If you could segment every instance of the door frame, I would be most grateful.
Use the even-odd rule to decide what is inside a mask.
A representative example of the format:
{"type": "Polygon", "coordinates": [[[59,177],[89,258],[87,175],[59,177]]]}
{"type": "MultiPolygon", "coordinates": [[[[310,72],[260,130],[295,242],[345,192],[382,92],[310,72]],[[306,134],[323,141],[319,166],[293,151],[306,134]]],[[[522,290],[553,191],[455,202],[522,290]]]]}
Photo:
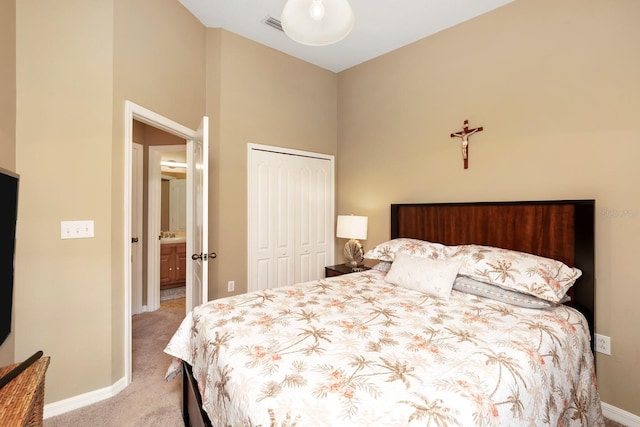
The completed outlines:
{"type": "MultiPolygon", "coordinates": [[[[172,120],[125,99],[124,118],[124,168],[123,233],[123,256],[124,310],[124,344],[123,348],[124,354],[124,373],[125,387],[131,383],[132,375],[132,325],[131,276],[132,272],[131,265],[131,213],[132,159],[131,153],[133,141],[133,123],[134,119],[185,139],[187,143],[195,138],[197,132],[172,120]]],[[[190,286],[187,282],[187,292],[190,286]]]]}

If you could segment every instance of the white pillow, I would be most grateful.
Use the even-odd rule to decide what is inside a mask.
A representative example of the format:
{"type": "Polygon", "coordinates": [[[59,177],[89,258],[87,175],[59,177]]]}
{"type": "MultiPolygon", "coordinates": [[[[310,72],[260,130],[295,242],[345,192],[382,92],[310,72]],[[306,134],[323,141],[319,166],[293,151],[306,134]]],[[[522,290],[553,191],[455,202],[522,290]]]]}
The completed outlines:
{"type": "Polygon", "coordinates": [[[390,269],[385,278],[385,281],[402,287],[414,290],[444,299],[449,299],[454,281],[456,277],[461,264],[457,261],[437,260],[426,258],[412,256],[401,252],[395,253],[395,259],[390,269]]]}

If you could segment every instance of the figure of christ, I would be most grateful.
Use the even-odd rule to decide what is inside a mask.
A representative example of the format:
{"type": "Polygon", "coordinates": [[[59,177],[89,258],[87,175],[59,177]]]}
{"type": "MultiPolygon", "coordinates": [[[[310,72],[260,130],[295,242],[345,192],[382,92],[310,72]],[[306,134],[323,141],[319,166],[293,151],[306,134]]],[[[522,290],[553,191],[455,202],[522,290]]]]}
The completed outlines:
{"type": "Polygon", "coordinates": [[[465,120],[463,130],[458,132],[453,133],[449,136],[454,137],[461,138],[462,142],[461,148],[462,150],[462,154],[464,162],[464,169],[468,169],[468,142],[469,144],[468,138],[475,133],[483,130],[483,127],[481,127],[470,129],[468,127],[468,120],[465,120]]]}

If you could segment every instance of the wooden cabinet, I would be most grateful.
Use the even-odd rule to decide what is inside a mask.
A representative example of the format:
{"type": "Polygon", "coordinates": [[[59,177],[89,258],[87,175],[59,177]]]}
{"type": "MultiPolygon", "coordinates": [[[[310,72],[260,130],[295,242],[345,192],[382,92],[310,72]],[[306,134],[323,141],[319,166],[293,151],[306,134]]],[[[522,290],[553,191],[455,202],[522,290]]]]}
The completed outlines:
{"type": "Polygon", "coordinates": [[[176,281],[184,285],[186,281],[186,243],[176,244],[176,263],[177,267],[176,274],[176,281]]]}
{"type": "Polygon", "coordinates": [[[186,277],[186,243],[174,243],[172,244],[161,244],[160,257],[160,285],[161,289],[177,287],[185,285],[186,277]]]}

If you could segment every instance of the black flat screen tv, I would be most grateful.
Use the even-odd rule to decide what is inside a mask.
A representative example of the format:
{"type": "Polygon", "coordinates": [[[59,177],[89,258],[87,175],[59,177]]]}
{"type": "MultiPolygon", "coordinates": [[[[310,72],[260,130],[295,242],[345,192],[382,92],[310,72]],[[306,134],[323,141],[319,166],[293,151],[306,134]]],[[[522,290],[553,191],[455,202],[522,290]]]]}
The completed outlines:
{"type": "Polygon", "coordinates": [[[11,331],[11,327],[14,275],[14,270],[15,248],[17,213],[19,176],[12,172],[0,168],[0,345],[2,345],[11,331]]]}

